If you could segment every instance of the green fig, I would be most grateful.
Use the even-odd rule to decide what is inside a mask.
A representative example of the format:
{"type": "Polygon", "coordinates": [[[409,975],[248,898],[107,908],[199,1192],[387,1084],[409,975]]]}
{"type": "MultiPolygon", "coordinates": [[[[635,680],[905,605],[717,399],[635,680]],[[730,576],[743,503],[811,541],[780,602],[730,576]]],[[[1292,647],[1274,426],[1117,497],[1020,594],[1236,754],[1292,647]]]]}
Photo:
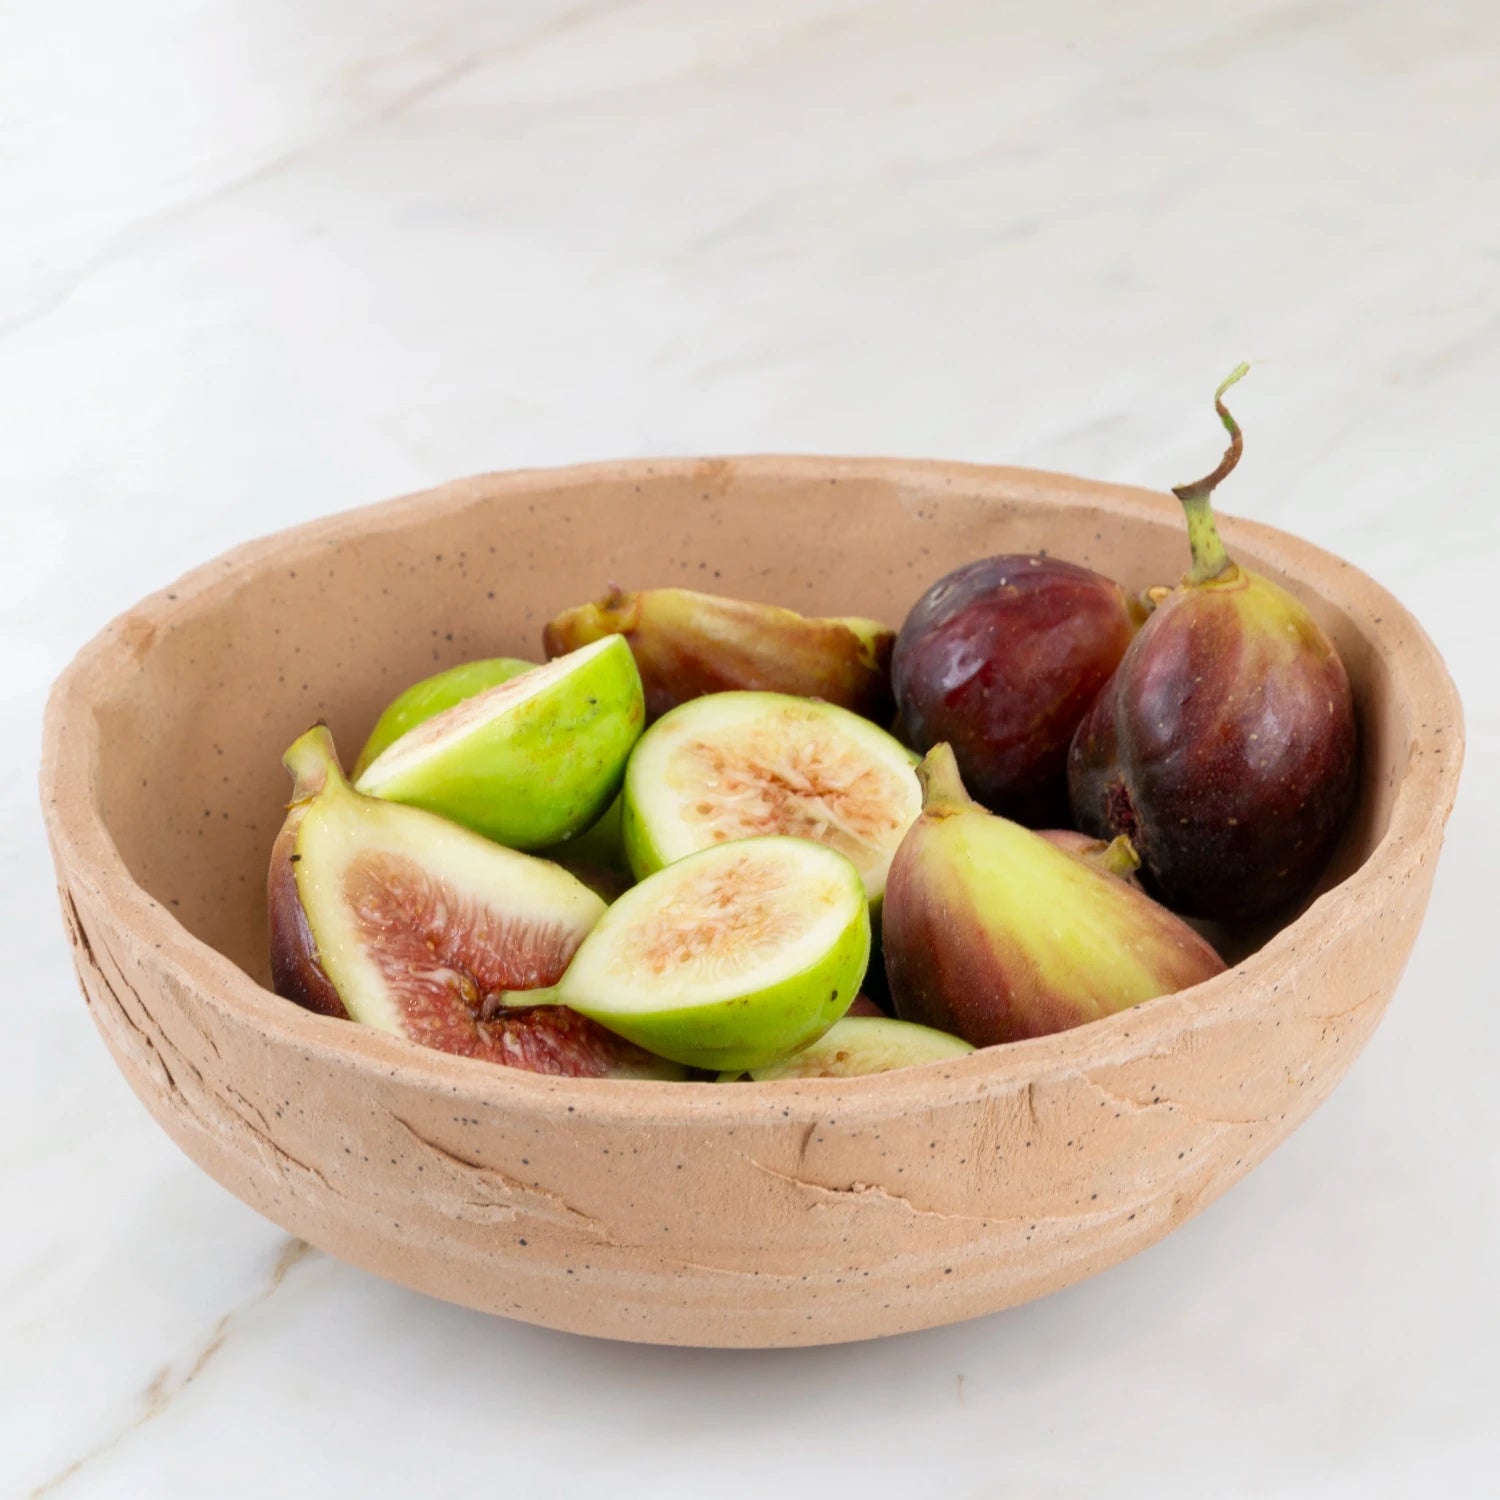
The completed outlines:
{"type": "Polygon", "coordinates": [[[935,1061],[946,1061],[971,1053],[975,1048],[958,1037],[924,1026],[884,1017],[847,1014],[818,1039],[805,1048],[763,1068],[753,1069],[748,1076],[758,1082],[792,1079],[866,1076],[935,1061]]]}
{"type": "Polygon", "coordinates": [[[922,814],[906,835],[890,867],[883,912],[883,941],[887,975],[897,1016],[958,1035],[978,1047],[1058,1032],[1208,979],[1226,967],[1216,952],[1183,921],[1119,876],[998,815],[989,814],[967,796],[951,748],[940,743],[917,768],[924,795],[922,814]]]}
{"type": "Polygon", "coordinates": [[[372,760],[356,783],[360,792],[434,811],[505,845],[524,850],[544,849],[586,829],[604,813],[620,788],[627,758],[643,727],[644,707],[639,676],[627,646],[613,636],[475,694],[417,724],[372,760]]]}
{"type": "Polygon", "coordinates": [[[825,700],[887,725],[894,711],[889,668],[896,633],[875,621],[858,617],[808,618],[789,609],[671,587],[627,592],[615,587],[601,600],[562,612],[545,627],[544,643],[549,658],[613,633],[626,638],[642,675],[649,721],[654,721],[677,705],[706,694],[732,690],[770,691],[825,700]]]}
{"type": "Polygon", "coordinates": [[[714,1070],[759,1068],[812,1042],[845,1013],[857,994],[871,951],[869,912],[859,874],[845,857],[809,840],[763,836],[716,845],[668,866],[622,895],[604,912],[555,986],[500,998],[505,1005],[561,1004],[648,1051],[686,1065],[714,1070]]]}
{"type": "Polygon", "coordinates": [[[1218,468],[1202,480],[1175,489],[1186,515],[1193,567],[1179,585],[1160,599],[1077,729],[1069,751],[1069,790],[1074,819],[1082,830],[1100,837],[1128,835],[1140,854],[1146,886],[1177,910],[1199,918],[1240,919],[1281,910],[1310,892],[1333,851],[1356,798],[1358,752],[1356,717],[1348,676],[1334,646],[1303,605],[1274,582],[1232,561],[1219,537],[1209,497],[1235,467],[1242,451],[1242,432],[1223,404],[1223,392],[1247,371],[1243,364],[1217,389],[1214,406],[1232,441],[1218,468]]]}
{"type": "Polygon", "coordinates": [[[506,657],[500,657],[462,663],[413,684],[390,703],[381,715],[360,752],[350,773],[351,779],[357,781],[368,766],[394,742],[419,724],[486,689],[499,685],[533,669],[534,663],[506,657]]]}
{"type": "Polygon", "coordinates": [[[831,704],[764,692],[725,692],[695,700],[673,710],[646,731],[631,757],[624,790],[624,842],[631,869],[642,877],[684,856],[720,842],[762,834],[779,834],[816,840],[847,856],[861,872],[871,903],[878,905],[892,854],[920,809],[920,790],[914,774],[915,757],[888,733],[857,715],[831,704]]]}

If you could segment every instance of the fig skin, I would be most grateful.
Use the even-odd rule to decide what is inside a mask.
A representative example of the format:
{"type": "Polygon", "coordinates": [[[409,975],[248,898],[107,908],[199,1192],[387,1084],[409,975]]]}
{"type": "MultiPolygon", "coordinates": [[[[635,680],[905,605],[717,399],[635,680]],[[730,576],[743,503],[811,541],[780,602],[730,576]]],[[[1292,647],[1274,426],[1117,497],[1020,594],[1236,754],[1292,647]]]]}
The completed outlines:
{"type": "Polygon", "coordinates": [[[544,627],[544,647],[550,659],[609,634],[623,634],[634,654],[645,691],[648,724],[688,700],[721,691],[755,690],[822,699],[886,725],[894,712],[889,671],[895,632],[875,621],[858,617],[810,618],[789,609],[676,588],[629,592],[613,587],[601,600],[562,612],[544,627]]]}
{"type": "Polygon", "coordinates": [[[1226,968],[1216,951],[1181,919],[1102,865],[982,808],[967,797],[950,747],[938,745],[918,769],[924,788],[924,811],[895,854],[886,891],[883,940],[887,974],[897,1016],[956,1035],[976,1046],[994,1045],[1058,1032],[1209,979],[1226,968]]]}
{"type": "Polygon", "coordinates": [[[952,1060],[971,1053],[974,1047],[957,1037],[883,1016],[853,1015],[851,1011],[807,1047],[764,1068],[751,1070],[749,1077],[756,1082],[809,1078],[832,1078],[866,1076],[893,1071],[905,1067],[952,1060]]]}
{"type": "Polygon", "coordinates": [[[1091,570],[1057,558],[1019,554],[982,558],[954,570],[929,588],[906,617],[892,655],[892,677],[904,739],[922,754],[941,741],[951,745],[970,794],[990,809],[1034,827],[1067,821],[1067,754],[1076,726],[1127,650],[1140,613],[1119,584],[1091,570]]]}
{"type": "Polygon", "coordinates": [[[535,664],[524,660],[500,657],[464,662],[412,684],[387,706],[372,729],[349,774],[350,780],[357,783],[364,771],[396,740],[428,719],[481,692],[510,680],[532,669],[535,664]]]}
{"type": "Polygon", "coordinates": [[[1220,542],[1209,505],[1210,492],[1234,468],[1243,446],[1239,429],[1223,406],[1222,392],[1245,372],[1243,365],[1215,393],[1215,406],[1232,440],[1219,469],[1202,481],[1176,489],[1187,515],[1194,567],[1157,605],[1076,732],[1069,754],[1070,794],[1075,823],[1097,837],[1127,834],[1141,856],[1146,886],[1178,911],[1197,917],[1234,921],[1284,909],[1310,892],[1333,850],[1357,795],[1358,737],[1351,688],[1338,652],[1302,604],[1273,582],[1232,562],[1220,542]]]}
{"type": "MultiPolygon", "coordinates": [[[[533,865],[557,879],[545,862],[496,847],[430,814],[361,796],[345,780],[326,727],[318,726],[295,743],[285,758],[296,782],[289,812],[273,846],[267,881],[273,987],[279,995],[318,1013],[380,1025],[418,1043],[481,1060],[548,1074],[679,1079],[684,1071],[651,1055],[562,1006],[542,1006],[492,1017],[480,1013],[477,975],[466,970],[461,947],[443,963],[431,945],[432,964],[457,982],[443,987],[425,1010],[407,1009],[397,1024],[350,1012],[325,968],[298,883],[306,856],[302,837],[305,821],[323,797],[345,798],[385,825],[396,819],[404,829],[403,847],[419,844],[423,828],[436,826],[447,839],[472,840],[487,859],[533,865]]],[[[529,945],[508,970],[500,963],[502,981],[520,988],[547,985],[559,979],[588,926],[577,919],[596,898],[580,896],[571,933],[561,925],[551,937],[529,945]]],[[[335,884],[348,875],[347,867],[319,870],[319,879],[335,884]]],[[[474,952],[470,961],[478,968],[496,966],[496,955],[474,952]]],[[[452,905],[462,908],[462,895],[452,905]]]]}
{"type": "Polygon", "coordinates": [[[516,850],[535,851],[572,839],[600,819],[618,793],[629,754],[644,726],[644,698],[633,656],[623,643],[610,639],[477,692],[418,722],[368,765],[356,785],[360,792],[428,810],[516,850]]]}

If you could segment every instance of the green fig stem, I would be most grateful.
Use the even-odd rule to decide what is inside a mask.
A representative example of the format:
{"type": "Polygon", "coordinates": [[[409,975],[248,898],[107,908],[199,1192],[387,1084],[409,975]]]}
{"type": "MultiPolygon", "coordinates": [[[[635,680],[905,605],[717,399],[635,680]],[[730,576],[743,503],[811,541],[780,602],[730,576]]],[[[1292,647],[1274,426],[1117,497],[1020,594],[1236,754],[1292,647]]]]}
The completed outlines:
{"type": "Polygon", "coordinates": [[[492,992],[484,997],[480,1015],[481,1020],[487,1020],[502,1011],[522,1010],[541,1006],[559,1004],[558,989],[555,985],[525,990],[492,992]]]}
{"type": "Polygon", "coordinates": [[[1216,488],[1235,468],[1243,451],[1242,430],[1223,403],[1223,394],[1249,371],[1249,364],[1241,363],[1220,384],[1214,395],[1215,409],[1231,440],[1216,470],[1193,483],[1173,487],[1173,492],[1182,504],[1186,515],[1192,560],[1192,566],[1187,576],[1188,583],[1204,583],[1220,576],[1234,566],[1219,536],[1209,499],[1216,488]]]}
{"type": "Polygon", "coordinates": [[[1140,868],[1141,859],[1130,838],[1125,835],[1119,835],[1089,859],[1101,871],[1121,879],[1127,879],[1140,868]]]}
{"type": "Polygon", "coordinates": [[[320,721],[294,741],[283,755],[283,763],[294,779],[292,805],[308,801],[324,792],[328,787],[343,788],[348,787],[329,728],[324,721],[320,721]]]}
{"type": "Polygon", "coordinates": [[[915,770],[923,792],[923,815],[942,818],[971,810],[974,805],[963,784],[954,753],[948,743],[944,742],[934,746],[915,770]]]}

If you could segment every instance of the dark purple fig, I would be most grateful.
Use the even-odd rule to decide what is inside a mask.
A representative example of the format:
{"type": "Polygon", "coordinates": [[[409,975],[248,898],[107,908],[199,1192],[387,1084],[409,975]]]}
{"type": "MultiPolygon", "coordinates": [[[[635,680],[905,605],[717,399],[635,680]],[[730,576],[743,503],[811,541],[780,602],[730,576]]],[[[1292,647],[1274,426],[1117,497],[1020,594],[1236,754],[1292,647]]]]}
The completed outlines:
{"type": "Polygon", "coordinates": [[[555,864],[512,851],[424,810],[361,795],[348,785],[327,729],[319,725],[295,741],[284,758],[296,781],[289,813],[273,848],[268,876],[272,976],[276,992],[324,1015],[343,1016],[447,1052],[539,1072],[577,1076],[681,1078],[683,1070],[652,1056],[580,1015],[556,1004],[491,1016],[487,1002],[497,994],[554,985],[606,907],[599,897],[555,864]]]}
{"type": "Polygon", "coordinates": [[[1108,578],[1072,563],[1044,556],[1010,555],[982,559],[958,568],[934,584],[911,610],[898,636],[891,665],[903,736],[919,753],[948,742],[973,797],[993,810],[1034,826],[1067,820],[1067,747],[1079,721],[1122,657],[1133,635],[1135,614],[1123,588],[1108,578]]]}
{"type": "Polygon", "coordinates": [[[923,813],[906,834],[890,869],[883,910],[885,968],[898,1017],[958,1035],[977,1047],[1062,1031],[1210,978],[1225,968],[1221,958],[1186,923],[1100,862],[981,808],[967,797],[950,748],[939,744],[917,770],[924,792],[923,813]]]}
{"type": "Polygon", "coordinates": [[[1157,604],[1075,735],[1068,760],[1071,802],[1076,825],[1097,837],[1127,834],[1139,852],[1148,886],[1175,909],[1199,917],[1237,919],[1277,911],[1307,894],[1320,876],[1353,804],[1357,778],[1357,730],[1349,681],[1336,650],[1304,606],[1278,585],[1230,560],[1216,529],[1209,496],[1239,462],[1242,432],[1223,404],[1223,392],[1246,372],[1242,365],[1215,392],[1215,408],[1232,441],[1218,468],[1201,481],[1174,489],[1186,513],[1193,566],[1182,582],[1157,604]]]}
{"type": "Polygon", "coordinates": [[[876,621],[857,617],[812,618],[785,608],[674,588],[627,592],[614,588],[601,600],[564,611],[544,627],[544,646],[550,659],[608,635],[623,634],[635,657],[645,691],[648,722],[691,699],[722,691],[755,690],[822,699],[888,726],[891,717],[890,658],[895,633],[876,621]]]}

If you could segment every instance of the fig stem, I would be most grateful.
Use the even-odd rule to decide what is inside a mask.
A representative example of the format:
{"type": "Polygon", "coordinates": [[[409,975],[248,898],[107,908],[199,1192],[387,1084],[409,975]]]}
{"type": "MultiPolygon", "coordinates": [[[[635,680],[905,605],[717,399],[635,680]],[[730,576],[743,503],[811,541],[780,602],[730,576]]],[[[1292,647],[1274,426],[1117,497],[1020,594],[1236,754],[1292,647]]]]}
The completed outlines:
{"type": "Polygon", "coordinates": [[[481,1019],[487,1020],[501,1011],[520,1010],[559,1003],[555,985],[524,990],[490,992],[484,998],[481,1010],[481,1019]]]}
{"type": "Polygon", "coordinates": [[[923,815],[944,818],[970,810],[974,805],[964,786],[954,753],[948,743],[942,742],[933,747],[915,770],[923,792],[923,815]]]}
{"type": "Polygon", "coordinates": [[[1243,437],[1240,427],[1223,403],[1223,394],[1249,371],[1249,364],[1241,363],[1221,382],[1214,395],[1215,410],[1231,441],[1218,466],[1211,473],[1192,483],[1173,487],[1173,492],[1183,506],[1187,522],[1192,561],[1188,583],[1207,582],[1224,574],[1233,564],[1219,536],[1209,499],[1216,488],[1236,467],[1243,452],[1243,437]]]}
{"type": "Polygon", "coordinates": [[[283,763],[294,779],[292,806],[319,796],[330,784],[336,787],[348,786],[330,732],[325,722],[320,721],[294,741],[284,754],[283,763]]]}
{"type": "Polygon", "coordinates": [[[1140,868],[1141,859],[1129,837],[1120,834],[1096,855],[1097,867],[1106,873],[1125,880],[1140,868]]]}

